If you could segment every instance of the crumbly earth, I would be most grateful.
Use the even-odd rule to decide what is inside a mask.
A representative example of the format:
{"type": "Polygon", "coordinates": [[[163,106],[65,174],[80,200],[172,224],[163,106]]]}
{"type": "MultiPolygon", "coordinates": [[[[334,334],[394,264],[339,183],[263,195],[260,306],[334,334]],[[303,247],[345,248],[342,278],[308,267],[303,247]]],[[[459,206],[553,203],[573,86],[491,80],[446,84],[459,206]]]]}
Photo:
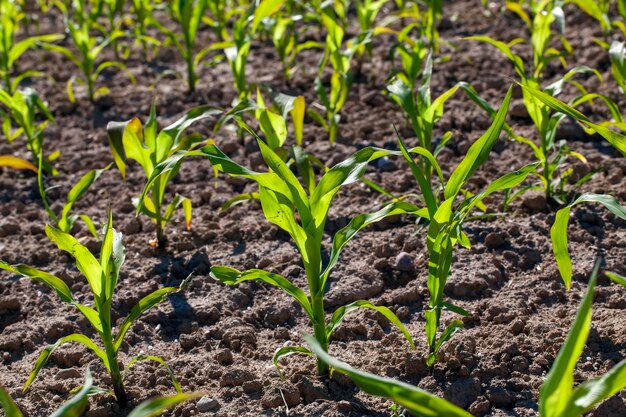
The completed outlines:
{"type": "MultiPolygon", "coordinates": [[[[331,344],[331,353],[360,369],[409,382],[460,405],[476,416],[536,416],[538,391],[570,327],[594,261],[600,255],[605,269],[626,273],[626,224],[600,207],[585,204],[573,209],[569,232],[575,279],[567,292],[556,268],[549,237],[556,206],[548,205],[532,192],[514,201],[506,214],[468,221],[465,227],[473,248],[457,250],[446,290],[447,299],[471,312],[432,370],[425,365],[424,309],[427,304],[425,230],[408,217],[392,218],[363,230],[346,248],[327,288],[327,311],[362,298],[393,309],[417,342],[415,351],[381,316],[368,311],[356,312],[346,318],[331,344]]],[[[319,381],[311,358],[291,356],[283,361],[284,380],[273,369],[271,355],[282,345],[304,343],[300,334],[311,331],[309,322],[294,300],[278,289],[253,282],[230,288],[209,278],[209,266],[259,267],[283,274],[299,286],[307,285],[299,258],[287,235],[265,221],[259,205],[251,201],[220,212],[220,205],[238,193],[256,190],[248,181],[214,175],[207,160],[189,159],[168,191],[190,197],[195,208],[192,231],[185,231],[182,219],[168,226],[169,243],[161,250],[149,246],[155,227],[144,217],[135,217],[131,198],[139,194],[145,180],[139,167],[132,162],[125,182],[116,169],[107,170],[76,208],[101,224],[112,206],[115,227],[123,232],[127,253],[113,307],[117,324],[141,297],[162,286],[178,285],[189,273],[194,275],[186,288],[144,316],[132,327],[122,347],[122,363],[140,354],[158,354],[171,366],[185,391],[202,391],[206,396],[201,409],[192,401],[168,411],[169,416],[389,416],[391,402],[363,394],[344,376],[319,381]]],[[[46,150],[61,150],[58,176],[46,179],[54,209],[60,212],[66,192],[84,172],[112,162],[105,131],[107,121],[146,117],[155,94],[160,126],[168,124],[194,105],[209,104],[227,108],[236,95],[227,63],[202,70],[197,93],[188,94],[181,79],[163,77],[153,90],[148,89],[165,70],[184,71],[183,63],[173,48],[163,47],[150,62],[134,50],[126,64],[138,81],[133,86],[122,72],[106,71],[100,82],[112,92],[91,105],[79,89],[77,105],[68,101],[63,84],[77,71],[59,55],[47,52],[28,53],[19,66],[48,72],[57,80],[38,79],[31,82],[49,104],[57,122],[46,129],[46,150]]],[[[27,394],[20,391],[43,347],[74,331],[94,335],[86,320],[44,285],[3,272],[0,278],[0,381],[28,416],[45,416],[70,397],[69,391],[81,383],[84,370],[90,366],[97,384],[107,388],[109,381],[101,365],[79,345],[64,345],[56,351],[27,394]]],[[[484,34],[506,41],[528,34],[522,21],[510,12],[499,12],[500,1],[484,9],[478,0],[447,2],[441,27],[442,55],[450,58],[435,62],[432,89],[436,96],[460,81],[469,82],[496,107],[515,75],[509,62],[487,44],[461,40],[465,35],[484,34]]],[[[394,123],[410,144],[416,143],[400,111],[383,92],[392,63],[388,55],[391,38],[376,37],[373,56],[362,64],[342,114],[339,143],[330,146],[323,130],[308,119],[305,126],[305,148],[331,166],[366,144],[395,148],[394,123]]],[[[37,192],[36,179],[31,173],[2,170],[0,174],[0,259],[10,263],[23,263],[49,271],[65,280],[79,299],[89,302],[89,288],[68,256],[57,249],[45,236],[46,215],[37,192]]],[[[594,300],[592,330],[574,379],[579,382],[607,371],[626,355],[625,290],[601,276],[594,300]]],[[[575,124],[566,120],[558,133],[572,149],[585,155],[589,165],[568,161],[577,172],[598,171],[581,190],[611,194],[626,202],[626,161],[601,138],[588,136],[575,124]]],[[[608,55],[592,41],[602,35],[597,23],[570,5],[565,8],[566,35],[575,50],[567,65],[585,64],[598,69],[605,81],[583,74],[578,78],[588,89],[610,95],[623,109],[626,99],[611,79],[608,55]]],[[[248,73],[251,80],[287,93],[304,95],[309,106],[315,102],[313,83],[320,51],[304,51],[298,59],[299,69],[291,84],[286,84],[270,42],[256,43],[251,53],[248,73]]],[[[454,135],[440,156],[444,173],[449,173],[490,123],[489,118],[459,91],[449,102],[435,134],[451,131],[454,135]]],[[[334,202],[326,229],[330,237],[355,214],[370,211],[386,199],[359,182],[344,189],[334,202]]],[[[532,161],[530,148],[502,137],[488,160],[471,182],[472,190],[479,190],[492,179],[532,161]]],[[[149,397],[174,392],[166,372],[160,366],[141,362],[128,371],[127,384],[132,406],[149,397]]],[[[367,177],[397,194],[416,193],[416,185],[403,160],[389,159],[369,167],[367,177]]],[[[240,138],[227,126],[211,136],[235,161],[262,170],[259,150],[249,137],[240,138]]],[[[538,138],[521,102],[521,93],[516,90],[508,121],[517,132],[534,140],[538,138]]],[[[122,416],[128,414],[105,395],[93,397],[89,417],[122,416]]],[[[626,416],[626,393],[621,393],[589,414],[596,417],[626,416]]],[[[78,223],[74,234],[97,254],[100,244],[78,223]]],[[[21,142],[1,142],[0,153],[28,157],[21,142]]],[[[41,23],[43,32],[62,31],[60,17],[44,16],[41,23]]],[[[582,108],[594,119],[604,120],[609,116],[599,104],[582,108]]],[[[207,120],[190,128],[210,137],[213,120],[207,120]]],[[[486,201],[491,212],[501,212],[501,194],[486,201]]],[[[548,80],[556,79],[563,71],[556,63],[548,68],[548,80]]],[[[200,33],[202,47],[215,40],[207,30],[200,33]]]]}

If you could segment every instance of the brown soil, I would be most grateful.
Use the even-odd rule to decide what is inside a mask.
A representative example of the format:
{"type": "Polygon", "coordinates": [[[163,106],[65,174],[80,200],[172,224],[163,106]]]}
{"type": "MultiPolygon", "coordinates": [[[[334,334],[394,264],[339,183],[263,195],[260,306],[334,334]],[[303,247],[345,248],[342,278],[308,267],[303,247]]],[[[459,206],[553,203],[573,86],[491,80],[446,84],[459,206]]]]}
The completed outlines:
{"type": "MultiPolygon", "coordinates": [[[[626,273],[626,224],[599,207],[584,205],[573,210],[570,233],[574,270],[572,289],[566,291],[556,268],[548,236],[555,208],[529,209],[531,196],[516,200],[505,216],[468,222],[465,228],[474,248],[456,252],[446,294],[452,302],[472,312],[433,370],[426,368],[423,310],[427,303],[425,233],[409,218],[397,217],[364,230],[346,248],[329,287],[327,309],[365,298],[396,311],[417,342],[413,351],[395,328],[372,312],[355,312],[344,321],[331,345],[331,352],[358,368],[407,381],[462,406],[477,416],[537,416],[537,393],[567,333],[596,255],[603,256],[605,269],[626,273]],[[411,258],[408,265],[396,258],[403,251],[411,258]]],[[[237,193],[256,188],[250,183],[221,176],[214,180],[207,160],[187,160],[171,189],[193,199],[194,229],[185,232],[182,220],[168,227],[169,243],[162,251],[147,245],[155,232],[152,223],[134,214],[131,198],[140,192],[144,179],[137,164],[131,166],[125,183],[116,170],[107,171],[77,207],[101,225],[111,204],[116,227],[123,232],[127,255],[114,305],[116,320],[124,316],[139,298],[160,287],[179,284],[189,273],[194,273],[188,288],[145,315],[131,330],[122,349],[122,361],[142,353],[156,353],[170,364],[186,391],[202,391],[218,402],[212,412],[199,413],[193,401],[174,409],[165,415],[268,416],[388,416],[391,402],[361,394],[348,379],[336,375],[327,381],[319,381],[310,358],[286,358],[284,381],[274,371],[271,360],[274,351],[285,344],[302,343],[301,332],[311,332],[308,320],[292,299],[277,289],[251,282],[234,289],[213,281],[208,275],[210,265],[227,265],[239,268],[262,267],[285,275],[301,286],[307,285],[295,248],[286,235],[265,221],[258,203],[246,203],[223,212],[218,207],[237,193]]],[[[69,397],[69,391],[81,383],[84,369],[90,365],[97,384],[108,386],[102,367],[81,346],[67,345],[59,348],[26,395],[20,391],[42,347],[72,332],[92,332],[87,322],[43,285],[5,273],[0,281],[0,382],[29,416],[45,416],[69,397]]],[[[79,91],[77,105],[68,102],[63,83],[74,73],[68,62],[51,52],[30,53],[20,64],[53,74],[59,85],[41,78],[32,82],[48,103],[58,122],[46,129],[46,149],[60,149],[59,175],[47,181],[57,187],[50,195],[58,211],[66,192],[85,171],[111,163],[105,128],[107,121],[147,116],[153,93],[148,88],[164,69],[185,70],[173,49],[165,48],[149,63],[135,51],[126,63],[138,82],[131,86],[124,74],[110,71],[101,80],[112,92],[92,106],[79,91]]],[[[478,0],[449,2],[441,29],[442,53],[452,59],[435,65],[433,94],[439,94],[459,81],[469,82],[496,107],[514,75],[511,65],[490,46],[460,39],[468,34],[485,34],[506,41],[525,34],[524,24],[510,12],[487,15],[478,0]]],[[[376,38],[373,59],[364,64],[342,113],[340,143],[330,146],[322,129],[308,121],[305,127],[306,147],[331,166],[364,145],[395,147],[392,124],[403,127],[403,113],[382,93],[391,64],[387,54],[391,39],[376,38]]],[[[80,299],[88,296],[89,288],[68,257],[44,236],[46,218],[33,174],[0,171],[0,258],[6,262],[32,265],[63,277],[80,299]]],[[[602,278],[596,292],[591,334],[576,374],[576,382],[605,372],[626,355],[625,291],[602,278]]],[[[227,63],[203,71],[197,94],[187,94],[182,80],[164,78],[156,88],[159,122],[163,126],[194,105],[206,103],[228,108],[235,95],[227,63]]],[[[583,75],[580,81],[592,91],[607,93],[623,107],[626,101],[611,79],[608,57],[591,39],[602,35],[596,22],[569,5],[566,9],[567,36],[576,51],[568,65],[585,63],[603,73],[604,83],[583,75]]],[[[583,190],[609,193],[626,202],[625,161],[601,139],[586,136],[570,122],[561,132],[571,148],[584,154],[597,173],[583,190]]],[[[250,56],[249,73],[252,80],[291,94],[304,94],[309,104],[315,101],[313,84],[319,52],[303,52],[294,84],[287,87],[271,44],[256,44],[250,56]]],[[[441,156],[444,171],[450,171],[491,121],[459,92],[449,102],[437,133],[452,130],[454,136],[441,156]]],[[[357,213],[369,211],[386,199],[359,183],[342,190],[331,211],[327,231],[332,234],[357,213]]],[[[494,178],[533,160],[528,148],[503,138],[471,185],[477,189],[494,178]]],[[[165,371],[149,363],[133,367],[126,381],[133,405],[149,397],[174,392],[165,371]]],[[[415,192],[416,186],[403,160],[392,160],[370,167],[367,176],[398,193],[415,192]]],[[[260,168],[260,154],[248,137],[242,147],[231,129],[222,129],[214,138],[237,162],[260,168]]],[[[101,395],[92,399],[90,417],[126,415],[110,398],[101,395]]],[[[607,417],[626,416],[626,396],[622,392],[589,415],[607,417]]],[[[508,120],[520,134],[537,138],[529,119],[520,111],[508,120]]],[[[21,143],[1,143],[0,154],[26,155],[21,143]]],[[[80,224],[74,233],[94,251],[100,246],[80,224]]],[[[61,31],[60,20],[43,20],[44,31],[61,31]]],[[[607,113],[597,106],[584,109],[595,118],[605,118],[607,113]]],[[[203,122],[190,129],[209,135],[212,122],[203,122]]],[[[500,196],[487,202],[494,211],[499,211],[500,196]]],[[[554,79],[563,71],[555,65],[549,72],[554,79]]],[[[202,44],[212,41],[211,34],[201,33],[202,44]]],[[[521,109],[518,90],[512,108],[521,109]]],[[[411,130],[401,130],[411,144],[411,130]]]]}

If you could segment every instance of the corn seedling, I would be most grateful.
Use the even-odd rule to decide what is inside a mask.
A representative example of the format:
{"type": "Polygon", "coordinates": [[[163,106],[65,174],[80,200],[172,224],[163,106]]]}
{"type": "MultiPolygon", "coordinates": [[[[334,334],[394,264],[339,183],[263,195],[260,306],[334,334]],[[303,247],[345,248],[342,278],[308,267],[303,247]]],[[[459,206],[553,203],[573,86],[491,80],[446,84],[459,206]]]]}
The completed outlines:
{"type": "Polygon", "coordinates": [[[328,354],[322,347],[315,338],[305,334],[305,339],[313,353],[329,365],[332,371],[347,375],[358,387],[368,394],[392,400],[396,404],[401,406],[414,415],[418,416],[441,417],[472,417],[469,413],[451,403],[428,392],[403,382],[388,378],[381,377],[373,374],[358,370],[328,354]]]}
{"type": "MultiPolygon", "coordinates": [[[[487,102],[480,97],[473,87],[464,82],[460,82],[433,100],[431,99],[432,53],[425,49],[420,41],[413,41],[405,37],[408,33],[397,33],[399,40],[407,40],[398,44],[393,50],[400,55],[402,68],[398,70],[393,80],[387,87],[390,96],[403,110],[408,119],[419,142],[419,146],[427,150],[436,157],[443,149],[452,136],[452,132],[447,132],[437,142],[433,137],[433,128],[443,115],[445,103],[457,90],[461,89],[467,94],[469,98],[485,110],[492,116],[496,113],[487,102]]],[[[429,180],[433,174],[432,167],[428,160],[420,161],[420,169],[425,177],[429,180]]],[[[510,129],[505,125],[506,131],[510,129]]]]}
{"type": "Polygon", "coordinates": [[[42,282],[56,291],[61,300],[74,306],[87,320],[98,334],[102,346],[98,346],[91,338],[84,334],[78,333],[65,336],[43,350],[36,362],[34,368],[24,386],[24,392],[28,389],[55,350],[65,343],[73,342],[84,344],[102,363],[111,377],[115,398],[121,404],[126,404],[127,398],[123,380],[129,367],[139,360],[150,360],[165,366],[177,391],[182,392],[171,370],[160,357],[152,356],[143,356],[131,361],[123,373],[118,357],[125,336],[132,325],[140,316],[161,302],[169,295],[181,291],[186,281],[179,287],[168,287],[157,290],[141,299],[131,310],[129,314],[119,326],[115,335],[113,331],[114,323],[112,316],[111,306],[121,267],[125,258],[124,247],[121,234],[113,229],[111,211],[105,228],[99,261],[89,250],[69,234],[46,224],[46,234],[57,247],[75,257],[77,268],[85,276],[93,295],[94,307],[80,303],[73,295],[70,289],[64,281],[51,274],[26,265],[10,265],[0,261],[0,268],[42,282]]]}
{"type": "Polygon", "coordinates": [[[235,7],[231,7],[231,1],[227,0],[214,0],[207,3],[208,13],[202,17],[203,22],[211,28],[221,41],[226,41],[229,37],[226,27],[233,13],[235,13],[235,7]]]}
{"type": "Polygon", "coordinates": [[[246,74],[246,68],[251,46],[255,35],[264,19],[279,11],[285,0],[262,0],[245,10],[241,11],[238,18],[233,23],[232,28],[232,32],[228,39],[214,46],[214,48],[222,48],[225,56],[230,65],[234,80],[235,87],[238,93],[238,97],[236,101],[244,100],[250,96],[252,87],[248,81],[246,74]]]}
{"type": "MultiPolygon", "coordinates": [[[[170,396],[164,397],[159,397],[144,401],[131,411],[128,417],[156,417],[169,408],[182,403],[190,399],[197,398],[201,394],[193,393],[190,394],[181,393],[170,396]]],[[[81,416],[89,407],[88,398],[92,395],[93,383],[93,379],[88,367],[87,368],[83,385],[75,396],[66,402],[48,417],[70,417],[81,416]]],[[[6,392],[0,386],[0,403],[7,417],[23,417],[22,413],[17,405],[6,392]]]]}
{"type": "Polygon", "coordinates": [[[103,169],[91,170],[82,177],[72,188],[68,194],[64,205],[60,215],[57,215],[52,209],[48,201],[47,191],[44,182],[42,164],[42,158],[40,157],[40,163],[38,171],[38,188],[46,212],[50,218],[54,226],[62,232],[70,234],[76,222],[80,218],[94,237],[98,239],[98,233],[93,222],[87,214],[71,214],[71,210],[76,202],[85,195],[89,188],[105,170],[109,169],[110,165],[103,169]]]}
{"type": "MultiPolygon", "coordinates": [[[[87,88],[87,97],[92,102],[99,97],[109,94],[110,90],[106,87],[101,87],[96,89],[95,85],[98,79],[104,70],[108,68],[115,67],[126,73],[131,82],[134,83],[135,79],[123,63],[115,61],[105,61],[98,64],[98,59],[103,50],[112,42],[126,35],[118,30],[114,30],[107,34],[102,38],[91,35],[91,27],[88,19],[77,21],[72,20],[66,15],[66,27],[72,42],[77,51],[76,54],[69,49],[59,45],[43,45],[44,48],[60,53],[68,59],[78,68],[83,77],[72,76],[67,83],[67,92],[69,100],[75,103],[74,83],[77,83],[87,88]]],[[[67,13],[66,9],[63,13],[67,13]]]]}
{"type": "Polygon", "coordinates": [[[296,26],[299,16],[289,15],[280,15],[276,17],[276,21],[272,29],[272,41],[282,66],[284,78],[289,83],[294,73],[297,69],[296,65],[297,63],[296,58],[299,53],[304,50],[317,48],[324,49],[324,44],[319,42],[313,41],[299,42],[299,33],[296,26]]]}
{"type": "MultiPolygon", "coordinates": [[[[185,130],[194,122],[207,117],[218,112],[215,108],[207,106],[197,107],[189,111],[174,123],[158,132],[155,104],[153,101],[149,118],[144,127],[138,117],[126,122],[110,122],[107,127],[109,143],[116,164],[123,178],[126,174],[127,159],[132,159],[140,164],[147,179],[152,177],[156,166],[181,151],[187,151],[195,149],[205,141],[201,135],[197,134],[184,135],[185,130]]],[[[181,159],[166,176],[161,177],[153,183],[148,193],[144,193],[139,199],[134,199],[133,203],[137,208],[138,212],[149,217],[156,224],[156,238],[155,245],[163,245],[165,241],[164,228],[171,221],[178,208],[182,205],[184,212],[187,229],[191,228],[192,212],[192,205],[189,199],[177,194],[167,206],[165,202],[166,188],[171,179],[177,174],[183,159],[181,159]]]]}
{"type": "Polygon", "coordinates": [[[2,1],[0,4],[0,79],[4,85],[4,89],[9,95],[13,95],[18,88],[21,82],[30,77],[46,75],[44,73],[33,70],[29,70],[19,74],[15,74],[15,64],[26,51],[33,48],[38,45],[56,41],[63,38],[63,35],[55,34],[35,36],[28,37],[16,43],[15,37],[19,29],[19,24],[23,17],[23,13],[18,9],[16,4],[12,1],[2,1]]]}
{"type": "Polygon", "coordinates": [[[322,15],[321,19],[327,31],[325,52],[318,69],[318,75],[315,81],[315,91],[325,112],[325,117],[312,108],[308,109],[307,114],[324,128],[329,135],[329,142],[334,143],[338,134],[340,118],[340,112],[345,103],[352,84],[352,75],[350,71],[351,61],[356,49],[362,44],[363,39],[354,39],[347,41],[344,46],[344,30],[332,11],[326,10],[322,15]],[[332,71],[328,93],[322,81],[322,74],[328,62],[331,63],[332,71]]]}
{"type": "MultiPolygon", "coordinates": [[[[361,229],[388,216],[413,210],[413,205],[401,202],[390,204],[373,213],[358,215],[334,236],[330,258],[326,266],[322,266],[322,245],[324,234],[324,227],[332,201],[342,187],[358,180],[364,173],[369,162],[379,157],[390,155],[389,151],[366,147],[327,171],[311,192],[307,192],[280,156],[263,141],[257,137],[257,141],[264,159],[271,171],[259,173],[237,164],[212,143],[198,151],[175,156],[157,166],[143,193],[162,175],[166,175],[176,160],[188,155],[206,156],[214,168],[230,175],[244,177],[257,182],[262,209],[267,220],[284,230],[290,235],[299,251],[308,283],[308,294],[283,276],[258,269],[241,271],[225,266],[213,266],[210,273],[213,278],[229,285],[236,285],[248,281],[261,281],[280,288],[295,298],[311,321],[316,339],[326,351],[334,330],[340,325],[347,313],[359,308],[366,308],[378,311],[400,329],[412,346],[412,339],[407,330],[391,310],[383,306],[377,306],[365,300],[360,300],[338,308],[327,322],[324,305],[324,295],[329,283],[330,273],[339,260],[340,253],[344,246],[361,229]]],[[[298,346],[287,346],[278,350],[273,358],[277,367],[280,357],[294,353],[311,353],[308,349],[298,346]]],[[[328,365],[319,358],[317,364],[318,374],[328,376],[328,365]]]]}
{"type": "Polygon", "coordinates": [[[442,311],[447,310],[463,315],[469,314],[463,309],[444,301],[444,288],[450,273],[454,247],[458,244],[467,248],[471,246],[469,239],[462,230],[463,223],[475,207],[480,207],[483,199],[495,192],[511,189],[522,182],[536,170],[536,164],[532,164],[494,180],[483,192],[474,195],[463,188],[474,173],[487,159],[503,128],[511,97],[510,88],[490,127],[485,134],[473,143],[465,156],[446,181],[434,156],[422,146],[408,150],[399,134],[398,138],[401,151],[409,166],[420,188],[426,207],[415,214],[428,220],[427,247],[429,259],[428,278],[427,285],[430,296],[427,309],[424,313],[426,318],[426,333],[429,350],[427,358],[427,366],[433,366],[440,350],[463,325],[462,320],[454,320],[438,335],[442,311]],[[426,177],[413,158],[411,154],[416,154],[427,160],[437,174],[443,193],[439,195],[439,187],[434,186],[426,177]],[[455,205],[456,200],[461,194],[467,197],[455,205]]]}
{"type": "Polygon", "coordinates": [[[626,360],[621,361],[611,368],[608,372],[593,379],[585,381],[574,387],[574,376],[577,363],[581,356],[591,329],[593,295],[599,266],[597,261],[590,278],[587,292],[582,301],[568,335],[555,360],[540,390],[539,399],[539,417],[580,417],[605,400],[618,393],[626,387],[626,360]]]}
{"type": "MultiPolygon", "coordinates": [[[[109,33],[120,32],[121,22],[121,18],[123,14],[125,1],[123,0],[99,0],[104,4],[103,11],[108,23],[104,33],[109,33]]],[[[111,46],[117,59],[120,59],[120,45],[118,41],[121,37],[114,37],[111,41],[111,46]]],[[[127,57],[129,51],[124,55],[127,57]]]]}
{"type": "Polygon", "coordinates": [[[601,79],[600,75],[597,71],[585,66],[576,67],[570,70],[560,79],[543,88],[541,84],[546,66],[555,59],[566,65],[564,57],[571,52],[571,47],[563,35],[558,36],[565,51],[560,51],[550,46],[552,35],[552,25],[556,23],[559,33],[563,33],[564,21],[563,10],[557,6],[553,7],[553,1],[543,0],[535,4],[533,10],[535,15],[532,21],[520,5],[514,9],[510,3],[508,7],[521,16],[531,30],[531,42],[533,53],[533,69],[526,69],[522,57],[513,52],[512,46],[524,41],[520,38],[507,43],[501,42],[485,36],[472,36],[465,39],[485,42],[495,47],[511,61],[517,74],[521,80],[524,105],[539,133],[539,144],[507,130],[515,139],[529,146],[541,164],[542,170],[536,174],[540,181],[539,185],[531,187],[543,190],[548,200],[552,199],[561,204],[567,200],[567,194],[564,189],[570,170],[561,169],[569,156],[586,162],[585,157],[578,153],[570,151],[565,141],[556,141],[557,126],[565,118],[563,114],[552,115],[548,107],[534,99],[530,91],[539,91],[543,94],[554,98],[561,93],[566,83],[573,84],[582,94],[569,102],[573,107],[595,99],[602,100],[616,118],[623,119],[616,105],[607,97],[599,94],[589,93],[579,83],[574,80],[574,76],[581,73],[591,72],[601,79]]]}
{"type": "Polygon", "coordinates": [[[207,4],[212,2],[207,0],[181,0],[168,2],[168,8],[170,15],[180,28],[180,32],[174,32],[159,23],[155,21],[155,25],[163,32],[174,45],[186,63],[187,71],[187,87],[190,92],[194,92],[198,79],[197,68],[201,63],[205,55],[212,50],[212,46],[208,46],[196,54],[195,51],[196,38],[200,24],[207,8],[207,4]]]}
{"type": "Polygon", "coordinates": [[[153,37],[147,35],[148,31],[148,28],[154,25],[154,20],[153,16],[154,10],[154,6],[152,0],[132,0],[131,8],[132,14],[131,21],[134,23],[133,28],[134,38],[141,44],[141,48],[145,57],[147,57],[149,52],[149,45],[159,46],[160,42],[153,37]]]}
{"type": "MultiPolygon", "coordinates": [[[[444,92],[433,100],[431,96],[431,82],[433,66],[433,59],[432,52],[427,49],[423,41],[411,39],[410,35],[416,24],[410,24],[400,32],[385,28],[378,28],[379,33],[392,33],[398,39],[392,51],[392,56],[399,56],[400,66],[394,70],[395,75],[387,88],[389,95],[403,110],[419,142],[419,146],[429,151],[436,158],[452,136],[452,132],[446,132],[438,141],[433,136],[433,128],[443,115],[446,101],[460,89],[466,93],[471,100],[493,117],[496,112],[486,101],[481,98],[472,86],[464,82],[460,82],[444,92]]],[[[420,161],[420,170],[429,181],[433,172],[428,160],[420,161]]],[[[510,133],[510,129],[505,123],[504,128],[510,133]]]]}
{"type": "MultiPolygon", "coordinates": [[[[387,29],[389,24],[399,19],[401,20],[402,31],[411,30],[409,27],[416,27],[419,33],[419,41],[423,43],[427,48],[437,54],[439,50],[439,35],[437,27],[443,15],[443,0],[408,1],[400,0],[395,0],[398,11],[387,18],[382,26],[383,29],[387,29]],[[420,4],[425,6],[426,10],[420,10],[420,4]],[[412,23],[406,24],[407,20],[412,23]]],[[[375,29],[380,31],[381,27],[375,29]]]]}
{"type": "MultiPolygon", "coordinates": [[[[374,35],[375,21],[381,9],[389,0],[357,0],[355,5],[360,29],[360,38],[370,38],[374,35]]],[[[356,54],[360,62],[366,50],[371,57],[372,51],[372,47],[370,42],[359,45],[356,49],[356,54]]]]}
{"type": "Polygon", "coordinates": [[[54,123],[54,119],[47,106],[35,91],[31,89],[26,89],[22,91],[17,91],[11,96],[0,89],[0,103],[6,108],[7,112],[0,109],[0,116],[2,116],[2,131],[8,141],[12,142],[20,136],[24,136],[27,149],[30,153],[32,163],[16,157],[5,157],[0,160],[0,166],[7,166],[15,168],[19,165],[23,168],[38,172],[37,167],[41,165],[45,172],[55,175],[56,171],[50,163],[58,156],[58,151],[43,159],[43,132],[49,121],[54,123]],[[36,119],[39,114],[45,119],[39,123],[36,119]],[[12,122],[19,128],[12,130],[12,122]]]}

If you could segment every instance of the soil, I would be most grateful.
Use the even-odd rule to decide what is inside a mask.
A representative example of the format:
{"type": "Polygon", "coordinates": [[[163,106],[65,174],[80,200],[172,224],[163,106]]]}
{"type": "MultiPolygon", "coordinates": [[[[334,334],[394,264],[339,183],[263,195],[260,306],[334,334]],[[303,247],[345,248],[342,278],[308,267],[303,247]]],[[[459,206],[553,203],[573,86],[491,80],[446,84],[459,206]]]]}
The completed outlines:
{"type": "MultiPolygon", "coordinates": [[[[477,416],[536,416],[538,391],[570,327],[596,257],[603,257],[603,269],[626,273],[626,223],[596,205],[580,205],[573,209],[569,233],[575,274],[570,291],[566,290],[556,268],[548,234],[556,208],[532,193],[515,200],[506,214],[468,221],[464,227],[473,249],[457,249],[446,291],[447,299],[471,312],[432,370],[425,365],[424,309],[427,304],[425,230],[402,215],[364,229],[345,249],[327,290],[327,311],[362,298],[393,309],[416,339],[413,351],[400,333],[378,314],[362,310],[347,317],[331,343],[330,352],[359,369],[406,381],[452,401],[477,416]]],[[[208,161],[188,159],[168,191],[191,198],[195,215],[191,231],[186,231],[181,217],[166,229],[169,240],[164,249],[150,247],[155,227],[144,217],[136,217],[130,198],[139,194],[145,179],[137,164],[130,164],[126,182],[115,169],[107,170],[75,208],[101,225],[112,206],[115,227],[123,232],[126,256],[112,310],[118,324],[140,298],[160,287],[177,285],[190,274],[194,274],[186,289],[143,316],[129,332],[121,350],[123,364],[139,354],[158,354],[171,366],[185,391],[203,391],[202,405],[190,401],[165,413],[170,416],[389,416],[391,402],[360,393],[348,379],[336,374],[329,380],[317,379],[313,359],[293,356],[283,360],[283,380],[272,367],[272,354],[283,345],[304,343],[300,334],[312,331],[307,317],[291,298],[278,289],[252,282],[229,288],[208,277],[211,265],[227,265],[241,269],[258,267],[282,274],[304,288],[307,283],[295,248],[286,234],[264,220],[259,204],[251,201],[221,212],[220,205],[238,193],[256,190],[250,182],[214,175],[208,161]]],[[[163,77],[153,91],[148,88],[166,70],[184,71],[183,62],[172,47],[163,47],[150,62],[134,50],[125,64],[138,80],[133,85],[122,72],[106,71],[100,82],[112,91],[92,105],[79,88],[75,105],[66,98],[64,83],[77,72],[66,60],[51,52],[29,52],[19,63],[21,70],[32,68],[52,74],[57,83],[41,78],[31,82],[49,104],[57,123],[46,128],[46,150],[61,150],[58,176],[46,179],[54,209],[60,211],[67,192],[83,173],[112,163],[105,130],[107,122],[146,117],[155,93],[160,126],[166,126],[194,105],[207,104],[228,108],[236,95],[227,63],[202,70],[197,93],[188,94],[182,79],[163,77]]],[[[85,320],[44,285],[4,272],[0,280],[0,381],[28,416],[46,416],[68,398],[89,365],[98,385],[110,386],[102,366],[79,345],[65,345],[57,350],[27,393],[20,391],[43,347],[72,332],[94,333],[85,320]]],[[[462,80],[470,83],[494,106],[498,106],[515,75],[509,62],[488,45],[460,39],[475,33],[507,41],[527,34],[523,22],[510,12],[499,12],[500,1],[485,8],[476,0],[447,2],[441,30],[443,60],[435,63],[432,89],[435,96],[462,80]]],[[[362,66],[342,113],[339,143],[330,146],[324,131],[308,119],[305,125],[305,147],[331,167],[365,144],[395,148],[394,123],[410,144],[416,143],[399,110],[383,92],[392,63],[388,55],[391,39],[381,36],[374,39],[374,54],[362,66]]],[[[25,263],[55,274],[65,280],[79,299],[89,301],[89,288],[70,258],[46,238],[43,226],[47,221],[33,173],[4,170],[0,172],[0,258],[9,263],[25,263]]],[[[603,373],[626,356],[625,291],[602,276],[595,292],[592,331],[574,378],[578,382],[603,373]]],[[[576,170],[598,170],[581,191],[609,193],[626,202],[626,161],[601,138],[589,136],[568,120],[558,134],[588,159],[588,166],[570,161],[576,170]]],[[[592,39],[603,36],[597,23],[571,5],[565,7],[566,36],[575,50],[567,65],[587,64],[601,72],[604,82],[583,74],[579,81],[590,90],[607,94],[623,108],[626,98],[611,79],[608,56],[592,39]]],[[[440,157],[444,172],[450,172],[490,123],[490,118],[459,91],[449,101],[435,134],[454,133],[440,157]]],[[[252,80],[286,93],[305,95],[308,104],[316,102],[313,86],[320,51],[302,52],[294,82],[287,85],[270,42],[257,42],[251,52],[248,73],[252,80]]],[[[335,200],[326,229],[329,237],[353,217],[385,203],[385,198],[359,183],[346,187],[335,200]]],[[[534,160],[529,148],[503,137],[470,185],[479,191],[489,180],[534,160]]],[[[144,361],[131,368],[127,380],[131,406],[149,397],[174,392],[165,369],[144,361]]],[[[416,185],[403,160],[389,159],[368,168],[367,178],[399,194],[416,192],[416,185]]],[[[227,127],[211,136],[235,161],[262,170],[261,154],[249,137],[241,144],[234,129],[227,127]]],[[[509,122],[518,133],[537,141],[537,136],[516,89],[509,122]]],[[[128,414],[104,394],[92,398],[89,417],[122,416],[128,414]]],[[[596,417],[626,416],[626,393],[619,394],[589,414],[596,417]]],[[[96,254],[100,245],[80,223],[73,233],[96,254]]],[[[21,141],[1,142],[0,153],[28,157],[21,141]]],[[[51,15],[41,20],[43,32],[62,32],[60,17],[51,15]]],[[[599,104],[582,109],[594,119],[604,120],[609,116],[599,104]]],[[[207,120],[189,128],[210,137],[213,120],[207,120]]],[[[501,194],[486,201],[492,212],[501,211],[501,194]]],[[[206,29],[198,35],[202,46],[215,40],[206,29]]],[[[555,64],[548,69],[548,82],[564,71],[555,64]]]]}

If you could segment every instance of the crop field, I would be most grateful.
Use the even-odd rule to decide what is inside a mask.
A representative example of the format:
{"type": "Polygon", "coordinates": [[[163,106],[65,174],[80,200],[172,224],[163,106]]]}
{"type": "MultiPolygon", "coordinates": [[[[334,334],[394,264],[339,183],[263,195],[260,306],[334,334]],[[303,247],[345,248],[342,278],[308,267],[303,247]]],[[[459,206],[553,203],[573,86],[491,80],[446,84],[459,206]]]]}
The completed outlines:
{"type": "Polygon", "coordinates": [[[440,1],[436,0],[0,0],[0,417],[218,416],[619,417],[626,416],[626,4],[621,0],[440,1]]]}

